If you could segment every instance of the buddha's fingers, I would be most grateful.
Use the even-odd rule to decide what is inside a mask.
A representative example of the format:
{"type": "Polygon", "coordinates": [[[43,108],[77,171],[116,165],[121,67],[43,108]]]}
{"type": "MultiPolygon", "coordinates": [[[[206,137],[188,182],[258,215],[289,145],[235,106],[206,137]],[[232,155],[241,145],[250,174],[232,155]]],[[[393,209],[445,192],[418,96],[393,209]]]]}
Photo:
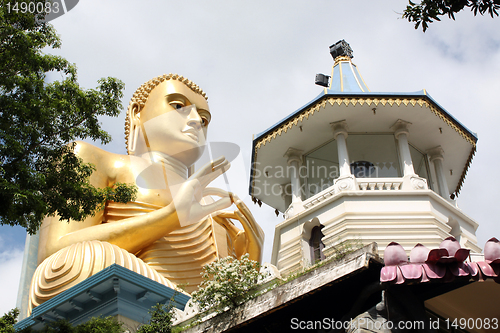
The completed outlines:
{"type": "Polygon", "coordinates": [[[262,244],[264,240],[264,233],[262,229],[256,221],[245,203],[241,200],[235,195],[233,195],[233,201],[237,207],[239,211],[245,218],[246,223],[248,226],[252,231],[256,238],[260,240],[262,244]]]}
{"type": "Polygon", "coordinates": [[[230,168],[230,164],[228,160],[226,160],[224,156],[222,156],[206,164],[190,177],[192,179],[197,179],[200,183],[201,187],[204,188],[210,183],[225,172],[230,168]]]}
{"type": "Polygon", "coordinates": [[[212,215],[212,218],[224,228],[228,233],[230,237],[234,240],[234,239],[240,230],[240,229],[235,226],[228,218],[221,216],[221,214],[216,214],[218,215],[212,215]]]}
{"type": "Polygon", "coordinates": [[[207,216],[216,213],[221,210],[229,207],[232,203],[230,198],[226,197],[227,198],[222,198],[212,203],[206,204],[201,206],[202,210],[206,217],[207,216]]]}
{"type": "MultiPolygon", "coordinates": [[[[261,260],[262,250],[264,239],[264,233],[262,229],[258,224],[244,202],[232,193],[216,188],[207,188],[203,191],[203,195],[213,195],[221,197],[229,197],[232,203],[234,203],[238,209],[234,212],[220,211],[215,214],[221,219],[236,219],[240,222],[244,230],[239,232],[237,238],[241,240],[244,235],[245,241],[245,252],[249,253],[250,259],[259,261],[261,260]]],[[[216,219],[217,222],[222,221],[216,219]]]]}

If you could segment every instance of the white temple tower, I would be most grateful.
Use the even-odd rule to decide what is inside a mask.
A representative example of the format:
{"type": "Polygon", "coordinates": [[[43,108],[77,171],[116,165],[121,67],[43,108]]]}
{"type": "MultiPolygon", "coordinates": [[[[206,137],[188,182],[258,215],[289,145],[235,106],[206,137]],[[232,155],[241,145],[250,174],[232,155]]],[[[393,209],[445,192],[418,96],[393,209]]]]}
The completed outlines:
{"type": "Polygon", "coordinates": [[[437,248],[444,238],[452,236],[472,252],[480,253],[475,234],[478,224],[459,209],[455,200],[460,191],[476,148],[477,137],[436,102],[425,90],[409,93],[373,92],[368,89],[352,59],[352,50],[344,40],[329,47],[335,62],[330,76],[318,74],[315,82],[324,87],[323,91],[310,102],[267,130],[255,136],[253,143],[253,160],[251,173],[250,192],[252,196],[283,213],[286,220],[276,225],[272,261],[284,275],[304,268],[335,253],[336,249],[342,242],[367,244],[377,241],[381,254],[387,244],[394,241],[402,245],[408,253],[418,242],[430,248],[437,248]]]}

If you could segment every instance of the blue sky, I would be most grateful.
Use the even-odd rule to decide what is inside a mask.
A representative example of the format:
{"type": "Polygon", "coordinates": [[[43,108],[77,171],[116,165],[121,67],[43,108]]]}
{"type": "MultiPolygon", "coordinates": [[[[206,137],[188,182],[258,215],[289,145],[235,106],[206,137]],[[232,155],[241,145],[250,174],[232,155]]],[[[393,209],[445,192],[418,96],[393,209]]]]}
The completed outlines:
{"type": "MultiPolygon", "coordinates": [[[[81,86],[92,89],[100,77],[111,76],[120,78],[127,85],[123,102],[125,108],[134,90],[150,78],[169,72],[182,74],[197,83],[208,94],[212,115],[209,136],[210,141],[231,141],[241,146],[241,162],[234,165],[238,180],[233,189],[243,198],[247,192],[252,135],[261,132],[318,95],[321,88],[313,84],[315,73],[329,73],[333,63],[327,47],[344,38],[354,50],[354,61],[372,92],[411,92],[426,89],[435,100],[479,137],[477,152],[458,200],[460,208],[479,223],[478,236],[480,247],[492,236],[500,237],[500,225],[495,221],[500,212],[496,182],[497,168],[500,163],[497,134],[497,124],[500,117],[497,95],[500,89],[500,20],[487,17],[475,17],[469,12],[458,14],[455,21],[445,20],[431,25],[425,35],[399,16],[407,2],[394,0],[379,2],[364,0],[335,1],[331,0],[232,1],[226,0],[150,1],[84,0],[68,13],[52,22],[63,40],[62,49],[49,51],[61,55],[77,65],[81,86]]],[[[0,314],[15,306],[25,234],[22,229],[3,226],[0,230],[0,283],[3,297],[0,301],[0,314]]],[[[266,233],[264,261],[269,261],[275,224],[283,220],[275,217],[273,208],[253,206],[247,195],[246,201],[266,233]]],[[[104,149],[124,154],[123,114],[117,119],[102,119],[104,129],[111,133],[114,140],[104,149]]]]}

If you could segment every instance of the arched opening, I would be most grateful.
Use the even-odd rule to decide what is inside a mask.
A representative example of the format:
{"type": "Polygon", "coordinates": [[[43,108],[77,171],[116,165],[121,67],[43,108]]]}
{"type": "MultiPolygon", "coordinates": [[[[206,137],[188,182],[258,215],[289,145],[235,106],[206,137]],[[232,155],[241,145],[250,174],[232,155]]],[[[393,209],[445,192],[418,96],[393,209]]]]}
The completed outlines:
{"type": "Polygon", "coordinates": [[[324,244],[321,239],[325,236],[324,235],[321,230],[323,226],[315,226],[311,231],[311,236],[309,242],[310,249],[311,253],[311,263],[313,264],[319,261],[321,261],[325,259],[325,255],[323,254],[324,244]]]}

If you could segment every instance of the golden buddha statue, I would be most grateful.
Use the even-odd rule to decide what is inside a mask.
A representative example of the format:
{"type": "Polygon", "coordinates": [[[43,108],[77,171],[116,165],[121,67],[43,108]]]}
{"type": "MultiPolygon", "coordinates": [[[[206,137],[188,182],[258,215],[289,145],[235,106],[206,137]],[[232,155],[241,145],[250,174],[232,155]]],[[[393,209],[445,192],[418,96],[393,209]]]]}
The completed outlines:
{"type": "Polygon", "coordinates": [[[203,154],[207,129],[211,117],[205,93],[196,85],[182,76],[169,74],[158,77],[145,83],[134,93],[127,112],[126,129],[127,155],[109,153],[85,142],[78,142],[74,150],[85,162],[94,164],[96,168],[90,179],[91,184],[97,187],[112,186],[117,183],[132,183],[138,186],[137,200],[126,204],[107,202],[103,210],[81,222],[61,222],[57,216],[49,217],[44,220],[39,233],[38,266],[31,283],[29,312],[35,307],[110,265],[116,263],[170,287],[182,286],[188,293],[196,290],[201,280],[202,267],[222,257],[230,255],[238,258],[247,252],[252,260],[261,261],[264,236],[263,232],[244,203],[233,194],[220,189],[208,188],[208,184],[227,171],[231,164],[223,157],[212,161],[188,177],[188,170],[203,154]],[[230,219],[240,220],[243,230],[236,227],[230,219]],[[234,204],[238,208],[234,211],[222,211],[234,204]]]}

